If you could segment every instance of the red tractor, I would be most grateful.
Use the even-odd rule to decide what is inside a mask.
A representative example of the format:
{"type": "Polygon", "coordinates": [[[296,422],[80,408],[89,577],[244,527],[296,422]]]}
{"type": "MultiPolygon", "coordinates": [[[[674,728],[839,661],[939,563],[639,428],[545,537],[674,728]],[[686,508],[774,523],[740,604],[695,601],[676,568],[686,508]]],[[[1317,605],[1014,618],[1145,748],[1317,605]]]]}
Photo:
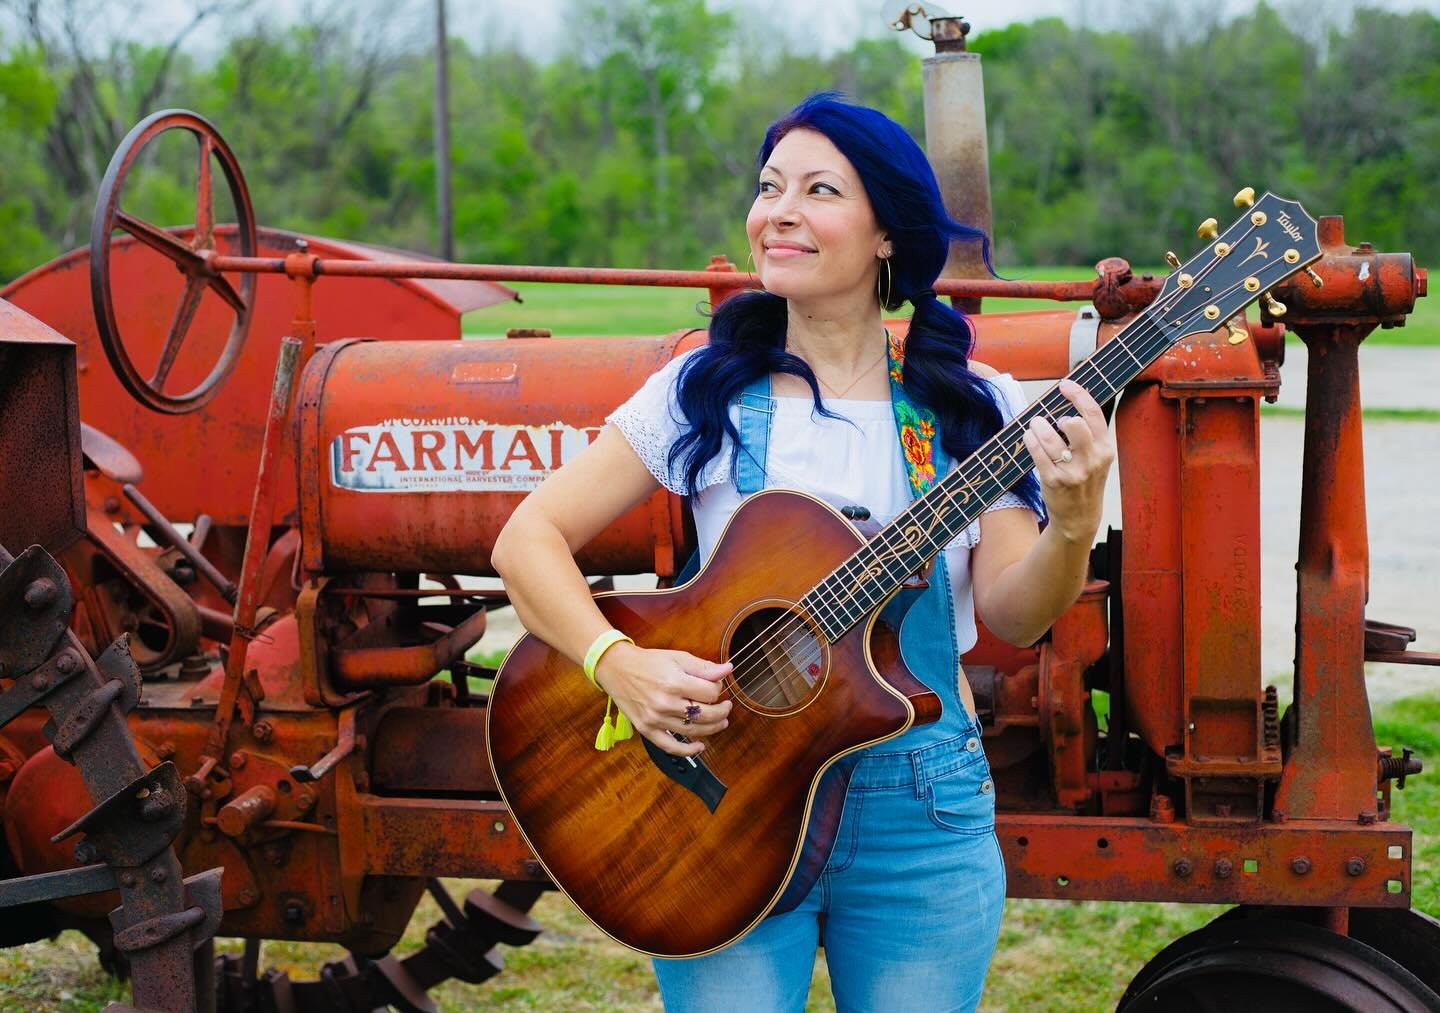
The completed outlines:
{"type": "MultiPolygon", "coordinates": [[[[315,1009],[429,1008],[426,990],[450,976],[478,984],[501,969],[497,944],[524,945],[542,930],[526,913],[548,884],[499,800],[483,749],[488,669],[465,658],[505,599],[488,561],[495,536],[520,497],[593,438],[605,415],[666,360],[706,338],[695,329],[654,337],[559,340],[531,331],[499,341],[461,341],[460,313],[511,297],[504,280],[702,287],[714,303],[755,282],[719,258],[705,271],[659,272],[458,265],[257,227],[239,164],[218,133],[198,115],[171,110],[141,122],[116,152],[98,199],[91,245],[23,276],[0,295],[0,946],[83,929],[146,1008],[315,1009]],[[199,140],[195,225],[164,230],[127,214],[121,197],[144,148],[169,129],[199,140]],[[254,955],[265,938],[337,942],[353,953],[314,982],[258,970],[254,955]],[[427,888],[444,912],[416,954],[390,955],[427,888]],[[499,879],[498,889],[452,900],[439,877],[499,879]],[[239,221],[217,227],[211,209],[218,165],[239,221]],[[251,940],[246,956],[213,958],[213,933],[251,940]]],[[[965,659],[995,775],[1011,896],[1237,904],[1217,922],[1164,949],[1134,980],[1121,1008],[1201,1008],[1200,1001],[1291,1009],[1433,1010],[1440,1002],[1440,924],[1410,908],[1411,830],[1389,820],[1390,790],[1420,770],[1417,758],[1376,747],[1364,682],[1365,660],[1440,662],[1405,649],[1414,632],[1365,621],[1368,566],[1356,348],[1373,327],[1403,322],[1426,283],[1409,255],[1347,245],[1339,217],[1320,220],[1321,260],[1276,291],[1256,320],[1192,337],[1127,386],[1115,411],[1124,524],[1094,550],[1093,581],[1039,645],[1016,650],[986,635],[965,659]],[[1283,713],[1259,666],[1259,404],[1277,390],[1286,326],[1309,346],[1294,699],[1283,713]],[[1109,693],[1103,732],[1090,695],[1109,693]]],[[[1086,308],[974,316],[985,361],[1024,380],[1056,379],[1112,338],[1163,286],[1118,258],[1100,262],[1093,282],[1034,283],[993,280],[960,261],[937,289],[974,309],[998,294],[1087,303],[1086,308]]],[[[626,573],[672,580],[695,542],[683,502],[661,490],[581,552],[581,566],[601,583],[626,573]]],[[[950,192],[986,195],[968,217],[988,227],[983,140],[952,136],[943,107],[928,109],[930,151],[950,192]]],[[[938,18],[926,96],[946,103],[967,86],[962,31],[938,18]]]]}

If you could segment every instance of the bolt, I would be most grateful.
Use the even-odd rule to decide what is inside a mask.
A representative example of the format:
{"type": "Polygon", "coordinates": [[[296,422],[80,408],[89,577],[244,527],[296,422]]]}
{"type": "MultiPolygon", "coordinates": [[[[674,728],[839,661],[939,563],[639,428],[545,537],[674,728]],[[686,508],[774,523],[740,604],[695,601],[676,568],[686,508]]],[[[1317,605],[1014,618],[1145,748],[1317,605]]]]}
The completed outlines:
{"type": "Polygon", "coordinates": [[[1345,866],[1347,874],[1351,876],[1359,876],[1363,874],[1366,868],[1366,864],[1363,858],[1358,856],[1353,856],[1346,860],[1345,866]]]}
{"type": "Polygon", "coordinates": [[[295,246],[298,251],[302,253],[306,252],[308,249],[308,240],[301,238],[296,238],[295,242],[295,246]]]}
{"type": "Polygon", "coordinates": [[[303,904],[295,900],[291,900],[285,904],[283,912],[283,917],[286,922],[292,924],[297,924],[301,923],[305,920],[306,914],[303,904]]]}
{"type": "Polygon", "coordinates": [[[1370,810],[1363,810],[1358,815],[1358,822],[1362,825],[1369,825],[1374,824],[1377,820],[1377,812],[1370,810]]]}
{"type": "Polygon", "coordinates": [[[243,906],[248,906],[254,903],[257,899],[254,891],[248,887],[240,890],[237,896],[238,902],[243,906]]]}
{"type": "Polygon", "coordinates": [[[1307,856],[1298,856],[1292,859],[1291,866],[1292,872],[1298,875],[1304,875],[1309,873],[1311,869],[1311,863],[1307,856]]]}
{"type": "Polygon", "coordinates": [[[533,859],[528,859],[523,862],[526,874],[531,877],[539,877],[542,872],[542,868],[539,862],[533,859]]]}
{"type": "Polygon", "coordinates": [[[1228,859],[1222,858],[1215,861],[1214,868],[1214,873],[1217,878],[1222,879],[1229,878],[1233,872],[1233,863],[1228,859]]]}
{"type": "Polygon", "coordinates": [[[25,604],[30,608],[38,611],[50,605],[57,597],[58,589],[54,582],[46,578],[39,578],[28,585],[25,590],[24,595],[25,604]]]}
{"type": "Polygon", "coordinates": [[[1175,874],[1183,878],[1190,876],[1193,870],[1192,862],[1188,858],[1182,857],[1175,860],[1172,867],[1175,874]]]}
{"type": "Polygon", "coordinates": [[[144,800],[141,809],[141,819],[146,822],[156,822],[166,817],[173,810],[174,800],[168,791],[161,789],[150,793],[144,800]]]}
{"type": "Polygon", "coordinates": [[[252,735],[258,742],[265,743],[270,742],[274,734],[274,726],[267,720],[262,719],[257,721],[252,725],[251,730],[252,735]]]}
{"type": "Polygon", "coordinates": [[[248,761],[247,753],[238,750],[231,754],[230,761],[230,766],[232,770],[239,770],[244,769],[248,761]]]}
{"type": "Polygon", "coordinates": [[[31,683],[33,688],[37,691],[43,692],[49,688],[51,684],[51,680],[49,675],[45,673],[38,673],[32,677],[31,683]]]}
{"type": "Polygon", "coordinates": [[[104,500],[102,505],[104,512],[111,514],[119,512],[121,504],[118,498],[113,496],[107,496],[104,500]]]}
{"type": "Polygon", "coordinates": [[[119,878],[121,885],[127,888],[131,888],[135,887],[137,883],[137,879],[133,872],[127,872],[121,874],[119,878]]]}
{"type": "Polygon", "coordinates": [[[81,865],[89,865],[95,863],[98,859],[98,853],[96,847],[87,840],[82,840],[76,844],[74,851],[75,861],[81,865]]]}
{"type": "Polygon", "coordinates": [[[317,800],[314,792],[308,788],[300,792],[296,798],[296,803],[300,812],[308,812],[315,805],[317,800]]]}
{"type": "Polygon", "coordinates": [[[165,869],[157,866],[151,869],[149,874],[151,881],[157,884],[165,883],[167,877],[167,873],[165,869]]]}
{"type": "Polygon", "coordinates": [[[79,659],[74,652],[67,650],[58,657],[56,661],[56,667],[59,672],[65,675],[69,675],[75,672],[80,665],[79,659]]]}
{"type": "Polygon", "coordinates": [[[273,842],[264,846],[263,852],[265,857],[272,865],[279,866],[284,864],[287,854],[287,848],[285,844],[277,842],[273,842]]]}

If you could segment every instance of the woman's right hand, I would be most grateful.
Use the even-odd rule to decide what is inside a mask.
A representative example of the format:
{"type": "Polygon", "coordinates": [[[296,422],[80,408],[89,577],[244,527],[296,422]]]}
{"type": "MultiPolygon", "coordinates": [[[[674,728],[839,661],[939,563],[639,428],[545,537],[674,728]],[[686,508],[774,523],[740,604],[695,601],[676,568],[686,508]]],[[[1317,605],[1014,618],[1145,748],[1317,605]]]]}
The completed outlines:
{"type": "Polygon", "coordinates": [[[703,738],[726,728],[733,700],[720,700],[723,679],[732,672],[732,664],[711,662],[682,651],[642,648],[622,641],[606,651],[595,668],[596,682],[606,691],[640,734],[670,755],[692,756],[704,751],[703,738]],[[699,713],[686,723],[687,709],[697,706],[699,713]]]}

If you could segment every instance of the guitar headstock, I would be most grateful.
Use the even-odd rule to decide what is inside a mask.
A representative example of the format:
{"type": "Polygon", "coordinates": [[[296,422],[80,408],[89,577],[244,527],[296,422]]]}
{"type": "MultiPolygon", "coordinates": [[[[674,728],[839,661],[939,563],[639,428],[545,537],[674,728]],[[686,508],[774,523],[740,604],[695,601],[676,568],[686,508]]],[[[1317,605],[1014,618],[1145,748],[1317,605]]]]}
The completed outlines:
{"type": "MultiPolygon", "coordinates": [[[[1166,256],[1173,269],[1151,306],[1150,313],[1171,343],[1189,334],[1209,332],[1228,322],[1251,303],[1264,298],[1269,316],[1281,318],[1286,308],[1269,293],[1273,287],[1304,269],[1321,255],[1316,222],[1299,203],[1266,193],[1257,200],[1251,187],[1238,192],[1234,200],[1243,213],[1221,233],[1214,218],[1203,223],[1197,232],[1207,245],[1182,265],[1172,254],[1166,256]]],[[[1243,339],[1243,332],[1232,326],[1232,343],[1243,339]]],[[[1309,272],[1314,283],[1319,284],[1319,276],[1309,272]]]]}

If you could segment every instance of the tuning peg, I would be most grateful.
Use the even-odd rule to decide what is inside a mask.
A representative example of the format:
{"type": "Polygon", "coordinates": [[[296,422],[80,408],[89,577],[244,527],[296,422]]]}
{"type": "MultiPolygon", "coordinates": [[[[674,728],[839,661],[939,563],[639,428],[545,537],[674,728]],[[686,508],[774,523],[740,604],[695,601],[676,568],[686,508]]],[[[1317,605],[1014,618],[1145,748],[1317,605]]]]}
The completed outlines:
{"type": "Polygon", "coordinates": [[[1198,237],[1207,242],[1215,240],[1218,236],[1218,224],[1215,218],[1208,218],[1198,227],[1197,231],[1198,237]]]}
{"type": "Polygon", "coordinates": [[[1245,187],[1236,193],[1233,199],[1234,205],[1238,208],[1247,208],[1252,206],[1255,201],[1255,191],[1253,187],[1245,187]]]}
{"type": "Polygon", "coordinates": [[[1265,292],[1263,298],[1265,302],[1265,307],[1270,316],[1274,318],[1279,318],[1284,316],[1287,310],[1285,304],[1276,300],[1270,292],[1265,292]]]}
{"type": "Polygon", "coordinates": [[[1315,288],[1323,287],[1324,283],[1323,278],[1311,268],[1307,266],[1304,270],[1308,275],[1315,288]]]}
{"type": "Polygon", "coordinates": [[[1228,340],[1230,344],[1235,345],[1243,343],[1248,339],[1249,335],[1248,331],[1243,326],[1237,325],[1233,320],[1227,323],[1227,327],[1229,334],[1228,340]]]}
{"type": "Polygon", "coordinates": [[[1179,268],[1181,263],[1177,255],[1172,251],[1167,251],[1164,258],[1166,262],[1172,270],[1179,268]]]}

